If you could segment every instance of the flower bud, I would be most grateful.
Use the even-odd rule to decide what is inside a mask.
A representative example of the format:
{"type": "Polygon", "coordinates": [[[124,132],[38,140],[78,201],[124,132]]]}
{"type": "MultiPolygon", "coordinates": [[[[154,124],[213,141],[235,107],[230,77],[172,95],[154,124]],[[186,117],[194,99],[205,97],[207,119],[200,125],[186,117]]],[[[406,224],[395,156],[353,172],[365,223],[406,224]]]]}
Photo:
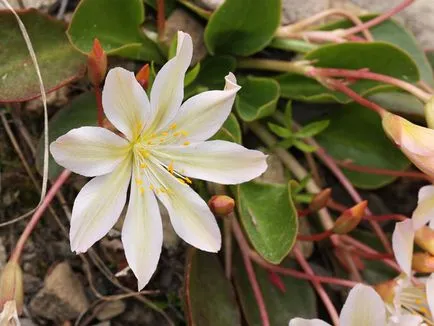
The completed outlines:
{"type": "Polygon", "coordinates": [[[431,97],[425,105],[424,110],[425,108],[425,117],[427,125],[430,129],[434,129],[434,96],[432,97],[431,97]]]}
{"type": "Polygon", "coordinates": [[[333,233],[340,234],[346,234],[350,232],[355,229],[360,222],[362,218],[365,214],[365,210],[367,206],[367,201],[363,201],[348,209],[343,212],[336,221],[333,229],[333,233]]]}
{"type": "Polygon", "coordinates": [[[417,245],[432,255],[434,255],[434,230],[429,227],[426,226],[419,229],[415,232],[415,236],[414,240],[417,245]]]}
{"type": "Polygon", "coordinates": [[[315,195],[311,202],[309,206],[309,211],[313,212],[317,211],[326,206],[328,201],[329,201],[331,194],[331,188],[326,188],[320,192],[315,195]]]}
{"type": "Polygon", "coordinates": [[[434,272],[434,257],[427,253],[418,252],[413,254],[412,265],[412,269],[416,271],[416,272],[425,273],[430,273],[434,272]]]}
{"type": "Polygon", "coordinates": [[[6,265],[1,274],[0,279],[0,311],[3,307],[7,301],[15,301],[19,315],[22,311],[23,303],[23,280],[22,271],[18,263],[9,261],[6,265]]]}
{"type": "Polygon", "coordinates": [[[105,76],[107,69],[107,56],[99,41],[95,37],[92,49],[88,55],[88,62],[87,60],[88,68],[88,77],[93,86],[97,87],[101,84],[105,76]]]}
{"type": "Polygon", "coordinates": [[[145,64],[138,72],[136,75],[136,79],[142,87],[146,90],[148,87],[149,78],[150,74],[150,69],[149,64],[145,64]]]}
{"type": "Polygon", "coordinates": [[[383,115],[382,122],[383,128],[389,138],[396,144],[412,163],[429,176],[434,178],[434,130],[416,125],[403,118],[385,111],[383,115]]]}
{"type": "Polygon", "coordinates": [[[215,195],[209,200],[208,205],[213,213],[216,215],[221,216],[226,216],[233,212],[234,207],[235,205],[235,201],[231,197],[224,195],[215,195]]]}
{"type": "Polygon", "coordinates": [[[392,305],[393,303],[394,298],[395,294],[395,290],[397,285],[398,280],[397,279],[393,279],[373,286],[376,291],[381,297],[386,304],[388,304],[392,305]]]}

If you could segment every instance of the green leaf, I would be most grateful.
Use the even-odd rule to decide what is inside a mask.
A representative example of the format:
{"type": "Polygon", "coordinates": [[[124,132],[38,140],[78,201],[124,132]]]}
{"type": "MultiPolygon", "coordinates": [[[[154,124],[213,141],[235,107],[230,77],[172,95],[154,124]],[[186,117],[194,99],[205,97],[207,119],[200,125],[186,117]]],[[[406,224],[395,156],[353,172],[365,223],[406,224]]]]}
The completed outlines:
{"type": "MultiPolygon", "coordinates": [[[[74,128],[85,126],[96,126],[97,122],[97,112],[95,94],[88,92],[80,95],[73,99],[70,103],[55,114],[49,122],[49,143],[50,143],[70,130],[74,128]]],[[[42,174],[43,162],[43,137],[41,137],[38,144],[35,158],[37,170],[42,174]]],[[[50,155],[49,164],[49,176],[50,180],[55,180],[63,170],[63,168],[57,164],[50,155]]]]}
{"type": "MultiPolygon", "coordinates": [[[[279,275],[285,289],[284,293],[273,284],[271,283],[268,271],[254,264],[254,269],[270,320],[270,325],[288,325],[289,320],[296,317],[311,319],[317,317],[315,292],[308,281],[295,278],[289,276],[279,275]]],[[[234,278],[235,286],[245,317],[248,326],[262,326],[262,324],[256,300],[240,254],[236,252],[234,263],[234,278]]],[[[287,260],[281,266],[289,268],[294,268],[294,264],[287,260]]]]}
{"type": "MultiPolygon", "coordinates": [[[[404,51],[415,61],[422,80],[432,86],[434,85],[433,73],[428,61],[420,45],[414,36],[407,29],[394,19],[390,19],[370,28],[371,33],[376,41],[383,41],[395,45],[404,51]]],[[[325,26],[321,29],[330,30],[338,28],[344,28],[352,26],[352,23],[347,20],[344,20],[325,26]]],[[[367,21],[378,16],[370,14],[360,17],[362,21],[367,21]]]]}
{"type": "Polygon", "coordinates": [[[260,255],[270,262],[276,264],[280,263],[290,251],[296,239],[298,227],[298,220],[296,210],[292,201],[287,185],[258,183],[254,182],[249,182],[237,186],[237,203],[241,221],[251,242],[260,255]]]}
{"type": "Polygon", "coordinates": [[[213,139],[223,140],[233,142],[240,144],[241,144],[242,139],[241,138],[241,130],[240,126],[236,117],[233,113],[231,113],[228,118],[225,122],[222,127],[212,138],[213,139]]]}
{"type": "Polygon", "coordinates": [[[425,53],[427,57],[429,63],[432,69],[434,69],[434,51],[432,50],[430,51],[428,51],[425,53]]]}
{"type": "MultiPolygon", "coordinates": [[[[373,72],[390,76],[410,82],[417,82],[419,78],[418,68],[412,59],[404,52],[395,46],[385,43],[380,42],[364,43],[348,43],[326,45],[308,53],[303,59],[315,61],[315,66],[320,67],[350,69],[354,70],[366,68],[373,72]]],[[[280,83],[282,97],[312,102],[323,102],[336,101],[342,103],[347,103],[351,101],[346,95],[336,91],[331,91],[314,80],[303,76],[287,73],[274,78],[280,83]]],[[[355,92],[365,95],[392,89],[392,87],[375,81],[361,79],[354,82],[350,86],[355,92]]]]}
{"type": "Polygon", "coordinates": [[[291,130],[275,124],[273,123],[268,123],[268,126],[271,131],[278,136],[282,138],[287,138],[292,136],[292,132],[291,130]]]}
{"type": "Polygon", "coordinates": [[[82,0],[77,7],[72,18],[67,34],[72,44],[77,48],[84,53],[88,53],[92,48],[94,39],[98,38],[108,55],[117,55],[136,60],[153,61],[159,63],[163,63],[163,57],[160,52],[157,45],[146,36],[140,27],[144,21],[144,8],[142,0],[130,0],[126,1],[112,0],[82,0]]]}
{"type": "MultiPolygon", "coordinates": [[[[65,28],[64,24],[33,9],[29,9],[18,13],[27,29],[37,57],[45,87],[48,92],[53,91],[83,76],[86,68],[86,58],[71,46],[65,34],[65,28]]],[[[40,96],[40,88],[36,73],[24,40],[14,15],[8,11],[0,11],[0,102],[13,102],[26,101],[40,96]]]]}
{"type": "Polygon", "coordinates": [[[293,146],[294,146],[298,149],[306,153],[311,153],[318,149],[314,146],[308,144],[303,141],[295,139],[293,141],[293,146]]]}
{"type": "Polygon", "coordinates": [[[235,105],[238,114],[243,121],[251,122],[270,115],[274,113],[279,96],[279,84],[274,80],[269,78],[248,76],[244,81],[240,81],[241,89],[238,93],[236,98],[235,105]]]}
{"type": "MultiPolygon", "coordinates": [[[[404,170],[409,167],[409,162],[406,158],[385,135],[381,125],[381,121],[377,114],[357,104],[350,104],[338,110],[330,110],[327,118],[330,120],[330,126],[316,138],[319,143],[331,156],[337,160],[350,160],[355,164],[375,168],[395,170],[404,170]]],[[[397,177],[363,173],[342,169],[345,174],[355,186],[365,189],[375,189],[391,183],[397,177]]]]}
{"type": "Polygon", "coordinates": [[[389,110],[399,114],[409,115],[422,118],[423,120],[425,115],[424,110],[424,106],[423,102],[414,96],[408,93],[402,92],[393,91],[391,92],[383,92],[375,94],[368,96],[369,100],[370,100],[389,110]]]}
{"type": "Polygon", "coordinates": [[[184,87],[186,87],[193,83],[194,81],[197,77],[199,73],[200,69],[200,62],[197,64],[190,70],[186,73],[184,81],[184,87]]]}
{"type": "Polygon", "coordinates": [[[288,149],[294,145],[294,138],[292,137],[285,139],[277,143],[276,146],[281,147],[287,149],[288,149]]]}
{"type": "Polygon", "coordinates": [[[316,121],[305,126],[295,134],[295,137],[301,138],[312,137],[320,133],[326,129],[329,125],[330,122],[327,120],[324,120],[320,121],[316,121]]]}
{"type": "Polygon", "coordinates": [[[199,73],[197,77],[190,87],[199,85],[208,87],[210,89],[223,89],[225,82],[225,76],[230,72],[235,70],[236,66],[236,61],[234,57],[230,56],[209,56],[201,61],[201,67],[199,73]]]}
{"type": "Polygon", "coordinates": [[[281,6],[281,0],[256,1],[250,0],[226,0],[212,15],[206,27],[204,36],[207,49],[212,54],[231,54],[245,56],[251,55],[263,49],[272,40],[275,31],[280,24],[281,6]]]}
{"type": "Polygon", "coordinates": [[[230,281],[225,277],[223,269],[216,254],[208,253],[192,248],[189,253],[186,269],[186,277],[189,281],[189,286],[185,288],[186,294],[186,313],[189,326],[190,325],[225,326],[230,325],[241,326],[241,317],[237,302],[236,302],[234,290],[230,281]]]}
{"type": "Polygon", "coordinates": [[[287,128],[290,129],[292,128],[292,101],[288,101],[285,107],[284,112],[284,122],[287,128]]]}

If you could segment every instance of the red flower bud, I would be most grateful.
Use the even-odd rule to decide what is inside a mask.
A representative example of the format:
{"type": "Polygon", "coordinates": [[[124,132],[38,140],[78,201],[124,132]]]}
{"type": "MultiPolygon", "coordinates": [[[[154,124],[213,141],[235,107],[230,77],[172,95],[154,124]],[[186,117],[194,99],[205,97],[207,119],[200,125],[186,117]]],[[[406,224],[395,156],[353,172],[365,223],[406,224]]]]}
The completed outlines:
{"type": "Polygon", "coordinates": [[[222,216],[226,216],[233,212],[234,207],[235,205],[235,201],[231,197],[224,195],[215,195],[209,200],[208,205],[213,213],[216,215],[222,216]]]}
{"type": "Polygon", "coordinates": [[[333,228],[333,232],[337,234],[346,234],[350,232],[355,229],[360,222],[365,213],[365,210],[367,206],[367,201],[362,201],[356,205],[351,208],[344,211],[338,219],[337,219],[333,228]]]}
{"type": "Polygon", "coordinates": [[[98,87],[102,82],[105,76],[107,69],[107,56],[99,41],[95,37],[92,49],[88,55],[88,77],[93,86],[98,87]]]}

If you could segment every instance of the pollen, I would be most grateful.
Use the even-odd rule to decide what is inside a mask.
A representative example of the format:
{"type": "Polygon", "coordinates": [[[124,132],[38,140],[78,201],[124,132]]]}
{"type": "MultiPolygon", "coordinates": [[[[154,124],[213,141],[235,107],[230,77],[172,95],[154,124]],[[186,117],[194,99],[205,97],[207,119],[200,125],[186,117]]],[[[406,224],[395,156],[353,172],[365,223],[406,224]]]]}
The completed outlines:
{"type": "Polygon", "coordinates": [[[186,177],[184,178],[184,179],[188,184],[192,184],[191,178],[190,180],[188,177],[186,177]]]}
{"type": "Polygon", "coordinates": [[[169,173],[173,174],[174,173],[174,169],[173,162],[170,162],[170,163],[167,168],[169,172],[169,173]]]}
{"type": "Polygon", "coordinates": [[[186,184],[186,181],[185,180],[180,178],[176,178],[180,183],[185,184],[186,184]]]}
{"type": "Polygon", "coordinates": [[[144,163],[140,163],[140,168],[143,169],[147,167],[148,166],[144,163]]]}
{"type": "Polygon", "coordinates": [[[149,188],[152,192],[155,188],[153,185],[150,185],[149,188]]]}
{"type": "Polygon", "coordinates": [[[169,126],[169,130],[173,130],[176,129],[177,125],[178,124],[174,123],[169,126]]]}
{"type": "Polygon", "coordinates": [[[179,132],[176,132],[172,135],[175,137],[179,137],[181,134],[181,132],[177,131],[179,132]]]}
{"type": "Polygon", "coordinates": [[[188,136],[188,133],[184,130],[180,131],[180,132],[184,137],[188,136]]]}
{"type": "Polygon", "coordinates": [[[187,146],[191,143],[189,141],[185,141],[183,144],[185,146],[187,146]]]}
{"type": "Polygon", "coordinates": [[[156,137],[158,135],[155,133],[153,133],[149,136],[152,138],[156,137]]]}
{"type": "Polygon", "coordinates": [[[139,188],[139,192],[142,196],[143,195],[145,190],[144,187],[140,186],[139,188]]]}
{"type": "Polygon", "coordinates": [[[148,146],[149,145],[152,145],[153,143],[153,142],[149,140],[150,141],[147,141],[148,146]]]}
{"type": "Polygon", "coordinates": [[[168,136],[168,132],[162,132],[161,134],[163,137],[168,136]]]}
{"type": "Polygon", "coordinates": [[[135,180],[137,185],[142,185],[143,183],[142,179],[140,178],[136,178],[135,180]]]}

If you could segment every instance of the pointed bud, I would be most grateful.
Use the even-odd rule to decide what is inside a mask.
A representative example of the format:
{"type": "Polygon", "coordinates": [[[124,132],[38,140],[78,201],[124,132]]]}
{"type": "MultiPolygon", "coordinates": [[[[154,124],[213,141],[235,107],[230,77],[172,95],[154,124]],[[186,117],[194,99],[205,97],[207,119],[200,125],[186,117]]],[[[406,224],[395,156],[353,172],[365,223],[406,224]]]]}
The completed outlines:
{"type": "Polygon", "coordinates": [[[429,227],[425,226],[415,232],[415,236],[414,240],[417,245],[432,255],[434,255],[434,230],[429,227]]]}
{"type": "Polygon", "coordinates": [[[412,163],[429,176],[434,178],[434,130],[416,125],[403,118],[385,111],[382,121],[383,128],[389,138],[396,144],[412,163]]]}
{"type": "Polygon", "coordinates": [[[145,64],[139,71],[136,75],[136,79],[142,87],[146,90],[148,87],[149,78],[150,74],[150,69],[149,64],[145,64]]]}
{"type": "Polygon", "coordinates": [[[107,56],[99,41],[95,37],[92,49],[88,55],[88,62],[87,60],[88,68],[88,77],[93,86],[97,87],[101,84],[105,76],[107,69],[107,56]]]}
{"type": "Polygon", "coordinates": [[[393,279],[373,286],[376,291],[381,297],[386,304],[394,305],[392,304],[395,302],[393,302],[395,294],[395,290],[397,285],[397,279],[393,279]]]}
{"type": "Polygon", "coordinates": [[[434,271],[434,257],[427,253],[418,252],[413,254],[412,265],[412,269],[417,272],[424,273],[433,273],[434,271]]]}
{"type": "Polygon", "coordinates": [[[344,211],[338,219],[337,219],[333,228],[333,233],[340,234],[346,234],[350,232],[356,228],[365,214],[365,210],[367,206],[367,201],[362,201],[356,205],[351,208],[344,211]]]}
{"type": "Polygon", "coordinates": [[[235,201],[231,197],[224,195],[215,195],[209,200],[208,205],[213,213],[216,215],[221,216],[226,216],[233,212],[234,207],[235,205],[235,201]]]}
{"type": "Polygon", "coordinates": [[[15,301],[19,315],[22,311],[23,303],[23,280],[22,271],[18,263],[9,261],[6,265],[1,274],[0,279],[0,311],[3,307],[7,301],[15,301]]]}
{"type": "Polygon", "coordinates": [[[326,188],[320,192],[315,195],[309,206],[309,211],[314,212],[315,212],[321,209],[326,206],[331,196],[331,188],[326,188]]]}
{"type": "Polygon", "coordinates": [[[430,129],[434,129],[434,96],[432,97],[431,97],[425,105],[424,110],[425,108],[425,117],[427,125],[430,129]]]}

